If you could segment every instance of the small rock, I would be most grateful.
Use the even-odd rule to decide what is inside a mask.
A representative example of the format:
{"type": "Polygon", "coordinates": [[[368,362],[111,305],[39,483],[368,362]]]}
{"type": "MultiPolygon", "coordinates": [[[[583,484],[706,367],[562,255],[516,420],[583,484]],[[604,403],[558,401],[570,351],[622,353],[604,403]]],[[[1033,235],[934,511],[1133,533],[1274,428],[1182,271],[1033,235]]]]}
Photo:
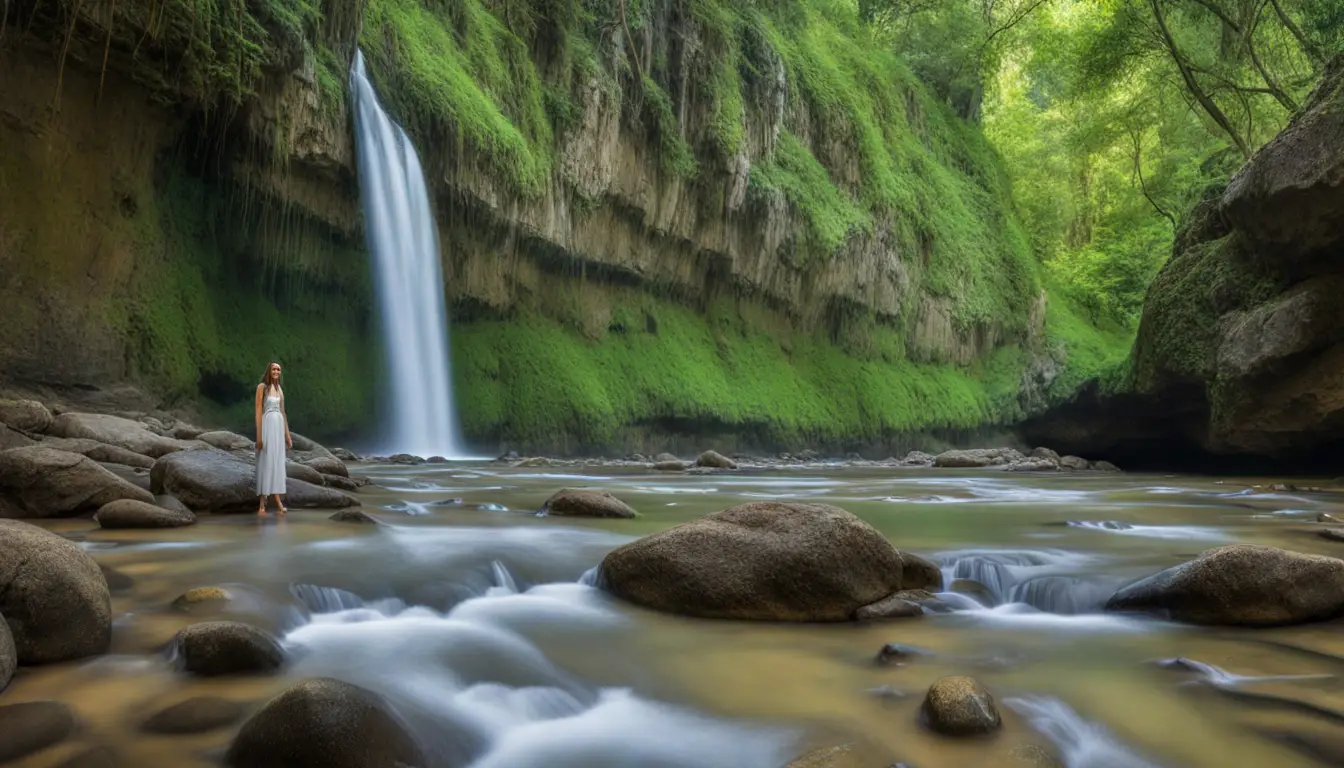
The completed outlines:
{"type": "Polygon", "coordinates": [[[922,616],[924,612],[922,608],[916,600],[925,599],[922,595],[927,595],[927,599],[934,599],[933,595],[923,590],[912,590],[898,592],[878,602],[859,608],[855,613],[855,621],[871,621],[901,618],[910,618],[922,616]]]}
{"type": "Polygon", "coordinates": [[[1006,470],[1014,472],[1046,472],[1057,471],[1061,468],[1057,463],[1051,460],[1043,458],[1029,458],[1013,462],[1007,465],[1006,470]]]}
{"type": "Polygon", "coordinates": [[[988,733],[1000,728],[1002,721],[992,696],[973,678],[961,676],[942,677],[930,686],[921,710],[922,714],[930,728],[937,733],[950,736],[965,736],[988,733]]]}
{"type": "Polygon", "coordinates": [[[513,466],[520,468],[535,468],[551,466],[552,463],[550,459],[543,457],[532,457],[521,460],[513,466]]]}
{"type": "Polygon", "coordinates": [[[354,509],[340,510],[327,518],[333,522],[343,523],[378,525],[382,524],[378,520],[362,510],[354,509]]]}
{"type": "Polygon", "coordinates": [[[1057,465],[1061,459],[1060,455],[1053,450],[1046,447],[1037,447],[1029,454],[1030,458],[1047,460],[1057,465]]]}
{"type": "Polygon", "coordinates": [[[279,669],[284,660],[283,651],[274,637],[260,629],[239,622],[217,621],[194,624],[179,631],[174,639],[174,646],[181,657],[184,671],[204,676],[252,673],[270,673],[279,669]]]}
{"type": "Polygon", "coordinates": [[[323,475],[335,475],[345,477],[349,477],[348,469],[342,461],[335,458],[323,457],[318,457],[304,462],[305,465],[312,468],[323,475]]]}
{"type": "Polygon", "coordinates": [[[210,731],[235,723],[245,715],[248,707],[244,704],[213,696],[201,696],[188,699],[168,707],[151,716],[141,727],[142,732],[165,734],[192,734],[210,731]]]}
{"type": "Polygon", "coordinates": [[[656,455],[653,460],[654,463],[673,462],[681,463],[678,457],[670,453],[663,452],[656,455]]]}
{"type": "Polygon", "coordinates": [[[1121,471],[1119,467],[1112,463],[1104,460],[1100,460],[1092,463],[1091,468],[1096,471],[1111,472],[1115,473],[1121,471]]]}
{"type": "Polygon", "coordinates": [[[105,653],[111,640],[111,610],[108,586],[96,562],[81,548],[65,538],[21,521],[0,520],[0,614],[5,615],[16,649],[18,661],[26,665],[67,661],[105,653]]]}
{"type": "Polygon", "coordinates": [[[140,529],[180,527],[195,524],[197,518],[188,509],[185,514],[135,500],[124,499],[111,502],[100,508],[94,518],[103,529],[140,529]]]}
{"type": "Polygon", "coordinates": [[[903,466],[919,466],[928,467],[934,465],[936,458],[934,455],[922,451],[912,450],[899,462],[903,466]]]}
{"type": "Polygon", "coordinates": [[[41,403],[31,400],[8,400],[0,399],[0,422],[13,429],[27,432],[42,433],[47,431],[54,418],[50,411],[41,403]]]}
{"type": "Polygon", "coordinates": [[[606,491],[583,489],[564,489],[557,492],[544,503],[540,513],[561,516],[593,517],[598,518],[633,518],[638,515],[632,508],[606,491]]]}
{"type": "Polygon", "coordinates": [[[387,458],[390,463],[408,465],[420,465],[426,463],[425,458],[404,453],[402,454],[395,454],[387,458]]]}
{"type": "Polygon", "coordinates": [[[180,422],[172,428],[171,437],[180,440],[191,440],[198,439],[200,435],[208,431],[200,427],[185,423],[180,422]]]}
{"type": "Polygon", "coordinates": [[[229,747],[224,762],[231,768],[264,768],[272,765],[290,768],[393,768],[397,766],[424,768],[428,763],[416,742],[389,709],[383,698],[362,688],[330,678],[303,680],[269,702],[246,722],[229,747]]]}
{"type": "Polygon", "coordinates": [[[0,691],[4,690],[8,685],[18,665],[17,653],[12,635],[3,615],[0,615],[0,691]]]}
{"type": "Polygon", "coordinates": [[[737,469],[738,465],[730,459],[712,450],[707,450],[698,457],[696,463],[697,466],[707,468],[730,469],[737,469]]]}
{"type": "Polygon", "coordinates": [[[981,468],[1001,465],[1022,459],[1022,454],[1014,449],[1006,448],[953,450],[946,451],[935,457],[934,466],[940,468],[981,468]]]}
{"type": "Polygon", "coordinates": [[[678,460],[661,461],[653,465],[653,469],[657,471],[668,472],[677,472],[686,470],[689,466],[685,463],[678,460]]]}
{"type": "Polygon", "coordinates": [[[0,764],[32,754],[63,741],[73,733],[77,723],[73,712],[68,705],[55,701],[32,701],[0,707],[0,764]]]}
{"type": "Polygon", "coordinates": [[[1064,469],[1079,471],[1088,470],[1090,466],[1087,460],[1076,456],[1064,456],[1059,459],[1059,466],[1064,469]]]}
{"type": "Polygon", "coordinates": [[[218,449],[229,451],[255,449],[256,441],[236,433],[225,431],[209,431],[198,435],[196,439],[218,449]]]}
{"type": "Polygon", "coordinates": [[[1317,522],[1341,525],[1344,525],[1344,518],[1323,512],[1318,514],[1317,518],[1317,522]]]}
{"type": "Polygon", "coordinates": [[[448,463],[448,459],[445,457],[437,455],[429,457],[427,460],[426,458],[426,463],[431,464],[443,464],[448,463]]]}
{"type": "Polygon", "coordinates": [[[209,587],[200,587],[189,590],[175,599],[170,606],[175,610],[186,612],[203,609],[217,609],[234,598],[225,588],[214,586],[209,587]]]}
{"type": "Polygon", "coordinates": [[[876,663],[880,665],[900,664],[917,658],[932,655],[929,651],[911,646],[894,643],[888,643],[881,647],[875,658],[876,663]]]}

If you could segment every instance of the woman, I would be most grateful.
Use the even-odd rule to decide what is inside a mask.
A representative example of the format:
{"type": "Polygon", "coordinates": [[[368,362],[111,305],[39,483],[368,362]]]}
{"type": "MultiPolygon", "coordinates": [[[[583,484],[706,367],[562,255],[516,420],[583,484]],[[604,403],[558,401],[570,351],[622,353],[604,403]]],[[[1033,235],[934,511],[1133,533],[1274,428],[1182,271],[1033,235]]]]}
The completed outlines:
{"type": "Polygon", "coordinates": [[[256,465],[257,491],[259,498],[258,516],[266,516],[266,496],[273,496],[281,516],[288,513],[281,499],[286,489],[286,450],[293,448],[285,412],[283,390],[281,386],[281,365],[272,361],[256,390],[255,403],[255,416],[258,452],[256,465]]]}

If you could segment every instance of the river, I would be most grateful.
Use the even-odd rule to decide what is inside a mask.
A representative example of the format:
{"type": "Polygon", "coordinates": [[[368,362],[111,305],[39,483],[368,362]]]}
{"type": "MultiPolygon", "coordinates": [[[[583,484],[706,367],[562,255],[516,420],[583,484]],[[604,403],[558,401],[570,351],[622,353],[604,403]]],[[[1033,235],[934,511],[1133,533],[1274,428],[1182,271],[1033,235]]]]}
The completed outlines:
{"type": "Polygon", "coordinates": [[[4,694],[5,704],[52,697],[72,704],[86,725],[72,741],[20,764],[48,767],[87,745],[111,745],[127,765],[215,765],[233,729],[192,736],[155,736],[137,731],[148,715],[190,696],[209,694],[258,704],[296,678],[329,674],[387,695],[439,766],[483,768],[778,768],[810,748],[853,742],[879,768],[899,761],[921,768],[985,766],[1018,744],[1048,745],[1071,768],[1281,766],[1332,765],[1344,752],[1344,638],[1338,623],[1259,631],[1197,628],[1099,613],[1113,588],[1223,543],[1265,543],[1305,552],[1344,555],[1344,544],[1313,536],[1316,514],[1334,509],[1330,494],[1271,490],[1271,480],[1116,474],[1011,474],[1002,472],[826,467],[703,475],[659,474],[637,468],[519,469],[486,464],[351,466],[375,482],[360,497],[388,526],[337,525],[324,512],[295,510],[285,520],[205,516],[196,526],[162,531],[102,531],[85,519],[46,523],[134,582],[115,591],[113,653],[87,662],[26,669],[4,694]],[[962,595],[947,595],[957,611],[873,625],[784,625],[702,621],[651,613],[613,600],[583,582],[604,553],[628,540],[738,503],[763,499],[809,500],[842,506],[875,526],[899,547],[936,560],[949,578],[974,578],[987,587],[986,607],[962,595]],[[175,673],[164,647],[176,630],[205,616],[245,620],[279,634],[290,659],[281,677],[194,679],[175,673]],[[930,682],[947,674],[973,674],[996,696],[1005,727],[990,739],[954,740],[935,736],[919,726],[919,703],[930,682]],[[540,518],[533,513],[554,490],[575,485],[607,488],[642,513],[637,521],[540,518]],[[223,612],[193,616],[168,610],[171,600],[192,587],[222,585],[235,596],[223,612]],[[877,665],[877,649],[894,642],[927,651],[905,665],[877,665]],[[1156,662],[1179,657],[1212,666],[1174,669],[1156,662]]]}

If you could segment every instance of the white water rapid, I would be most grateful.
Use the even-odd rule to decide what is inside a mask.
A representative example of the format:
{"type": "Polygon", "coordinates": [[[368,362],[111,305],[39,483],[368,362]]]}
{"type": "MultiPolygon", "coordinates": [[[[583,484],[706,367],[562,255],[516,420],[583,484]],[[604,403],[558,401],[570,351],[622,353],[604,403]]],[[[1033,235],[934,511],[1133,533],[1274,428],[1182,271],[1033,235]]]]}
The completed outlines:
{"type": "Polygon", "coordinates": [[[448,339],[448,325],[436,228],[420,162],[407,134],[385,113],[366,74],[362,53],[357,51],[350,75],[351,104],[354,115],[357,160],[368,245],[373,257],[375,283],[391,377],[387,401],[390,429],[379,449],[384,451],[453,458],[464,457],[453,398],[448,339]]]}

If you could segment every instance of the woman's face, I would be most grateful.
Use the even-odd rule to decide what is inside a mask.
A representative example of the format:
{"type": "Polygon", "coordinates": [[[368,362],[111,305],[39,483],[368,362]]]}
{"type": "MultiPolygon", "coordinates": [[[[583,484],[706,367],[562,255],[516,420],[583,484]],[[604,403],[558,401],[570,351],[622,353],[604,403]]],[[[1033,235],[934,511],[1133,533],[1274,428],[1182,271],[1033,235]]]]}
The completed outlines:
{"type": "Polygon", "coordinates": [[[278,364],[272,364],[269,373],[269,380],[276,383],[279,379],[281,374],[281,366],[278,364]]]}

